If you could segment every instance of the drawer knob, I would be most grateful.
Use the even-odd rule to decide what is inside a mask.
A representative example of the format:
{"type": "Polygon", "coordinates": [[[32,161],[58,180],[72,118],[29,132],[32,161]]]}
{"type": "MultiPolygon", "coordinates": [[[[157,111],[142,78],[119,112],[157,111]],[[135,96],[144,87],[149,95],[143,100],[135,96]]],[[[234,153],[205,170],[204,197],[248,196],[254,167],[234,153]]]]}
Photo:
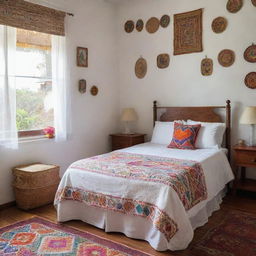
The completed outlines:
{"type": "Polygon", "coordinates": [[[251,161],[252,163],[256,163],[256,159],[252,159],[251,161]]]}

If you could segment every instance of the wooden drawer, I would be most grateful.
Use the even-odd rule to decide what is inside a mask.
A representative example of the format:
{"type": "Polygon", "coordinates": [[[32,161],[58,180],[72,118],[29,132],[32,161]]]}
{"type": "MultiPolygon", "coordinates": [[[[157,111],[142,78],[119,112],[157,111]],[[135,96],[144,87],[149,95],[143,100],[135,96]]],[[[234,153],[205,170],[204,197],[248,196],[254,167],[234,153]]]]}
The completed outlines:
{"type": "Polygon", "coordinates": [[[125,148],[130,146],[131,145],[126,142],[120,142],[116,141],[118,142],[112,142],[112,146],[113,150],[125,148]]]}
{"type": "Polygon", "coordinates": [[[139,144],[144,143],[144,136],[139,136],[141,137],[134,137],[132,140],[132,145],[136,145],[139,144]]]}
{"type": "Polygon", "coordinates": [[[131,145],[132,145],[130,138],[114,137],[113,136],[112,142],[112,146],[118,149],[128,147],[131,145]]]}
{"type": "Polygon", "coordinates": [[[114,134],[110,135],[112,139],[112,150],[116,150],[124,148],[129,147],[142,143],[144,143],[144,139],[145,135],[143,134],[114,134]]]}
{"type": "Polygon", "coordinates": [[[256,166],[256,153],[252,151],[236,151],[236,155],[235,157],[237,166],[238,165],[254,167],[256,166]]]}

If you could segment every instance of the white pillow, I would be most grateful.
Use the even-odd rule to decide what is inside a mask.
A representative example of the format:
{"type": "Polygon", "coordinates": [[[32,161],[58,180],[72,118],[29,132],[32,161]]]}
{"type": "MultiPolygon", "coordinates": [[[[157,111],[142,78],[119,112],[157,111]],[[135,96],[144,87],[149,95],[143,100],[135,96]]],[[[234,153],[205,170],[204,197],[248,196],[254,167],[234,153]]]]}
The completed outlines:
{"type": "Polygon", "coordinates": [[[155,124],[151,141],[151,143],[153,143],[167,145],[171,142],[173,135],[174,126],[174,122],[164,122],[156,121],[155,124]]]}
{"type": "Polygon", "coordinates": [[[225,124],[223,123],[200,122],[191,120],[188,120],[187,123],[192,125],[197,124],[201,124],[201,125],[195,146],[197,147],[195,148],[221,148],[221,147],[223,140],[223,136],[226,129],[225,124]]]}
{"type": "Polygon", "coordinates": [[[153,143],[165,145],[169,145],[172,140],[174,129],[174,122],[183,123],[181,124],[186,124],[186,121],[182,120],[176,120],[173,122],[166,122],[156,121],[155,124],[151,141],[151,143],[153,143]]]}

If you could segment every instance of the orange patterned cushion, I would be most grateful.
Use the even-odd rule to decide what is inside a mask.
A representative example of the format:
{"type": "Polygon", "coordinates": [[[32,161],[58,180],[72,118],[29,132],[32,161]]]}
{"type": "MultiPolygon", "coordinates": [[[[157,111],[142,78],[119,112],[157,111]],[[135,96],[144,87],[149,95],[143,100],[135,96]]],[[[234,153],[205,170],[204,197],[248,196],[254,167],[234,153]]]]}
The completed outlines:
{"type": "Polygon", "coordinates": [[[199,130],[200,130],[201,124],[195,125],[186,125],[174,122],[174,131],[172,140],[168,148],[188,149],[196,149],[195,146],[196,141],[199,130]]]}

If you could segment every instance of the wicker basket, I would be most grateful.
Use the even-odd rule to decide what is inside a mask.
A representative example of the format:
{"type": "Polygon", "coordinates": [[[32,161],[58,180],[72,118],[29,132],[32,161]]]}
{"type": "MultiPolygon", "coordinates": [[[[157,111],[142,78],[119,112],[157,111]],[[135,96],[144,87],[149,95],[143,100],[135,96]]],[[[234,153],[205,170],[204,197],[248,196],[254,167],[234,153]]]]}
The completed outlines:
{"type": "Polygon", "coordinates": [[[60,180],[59,175],[59,166],[53,165],[47,165],[38,163],[29,165],[16,167],[13,170],[14,180],[13,184],[16,201],[18,207],[25,210],[31,209],[48,204],[53,202],[56,191],[60,180]]]}

